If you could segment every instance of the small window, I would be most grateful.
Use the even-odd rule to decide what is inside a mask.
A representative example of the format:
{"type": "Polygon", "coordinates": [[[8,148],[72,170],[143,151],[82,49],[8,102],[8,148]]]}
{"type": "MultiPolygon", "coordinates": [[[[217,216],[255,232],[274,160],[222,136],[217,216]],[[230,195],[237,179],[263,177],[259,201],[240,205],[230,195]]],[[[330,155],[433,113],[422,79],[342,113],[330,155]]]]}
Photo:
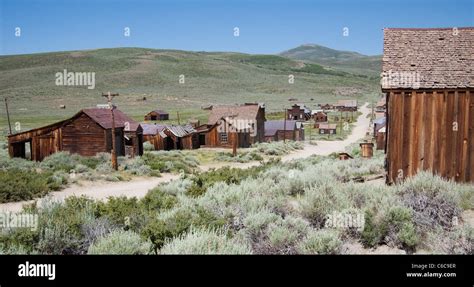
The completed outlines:
{"type": "Polygon", "coordinates": [[[223,143],[227,143],[228,141],[228,137],[227,133],[221,133],[219,134],[220,140],[220,142],[223,143]]]}

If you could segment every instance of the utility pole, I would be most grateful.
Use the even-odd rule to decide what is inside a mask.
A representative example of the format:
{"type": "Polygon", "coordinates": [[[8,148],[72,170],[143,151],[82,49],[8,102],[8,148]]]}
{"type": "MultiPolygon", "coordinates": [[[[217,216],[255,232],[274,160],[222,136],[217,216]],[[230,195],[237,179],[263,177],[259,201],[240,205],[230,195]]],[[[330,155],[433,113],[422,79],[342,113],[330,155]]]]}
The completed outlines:
{"type": "Polygon", "coordinates": [[[180,125],[180,118],[179,111],[177,111],[177,115],[178,125],[180,125]]]}
{"type": "Polygon", "coordinates": [[[9,133],[11,136],[12,132],[11,124],[10,120],[9,111],[7,98],[6,97],[4,98],[5,104],[7,117],[9,128],[9,133]]]}
{"type": "Polygon", "coordinates": [[[102,96],[107,98],[108,104],[111,111],[112,125],[112,154],[111,152],[112,158],[112,165],[113,169],[118,170],[118,165],[116,149],[116,139],[115,128],[114,107],[112,101],[113,98],[119,95],[120,94],[111,94],[110,91],[106,94],[102,94],[102,96]]]}
{"type": "Polygon", "coordinates": [[[235,131],[231,133],[232,135],[232,139],[233,157],[236,157],[237,155],[237,139],[238,141],[237,131],[235,131]]]}

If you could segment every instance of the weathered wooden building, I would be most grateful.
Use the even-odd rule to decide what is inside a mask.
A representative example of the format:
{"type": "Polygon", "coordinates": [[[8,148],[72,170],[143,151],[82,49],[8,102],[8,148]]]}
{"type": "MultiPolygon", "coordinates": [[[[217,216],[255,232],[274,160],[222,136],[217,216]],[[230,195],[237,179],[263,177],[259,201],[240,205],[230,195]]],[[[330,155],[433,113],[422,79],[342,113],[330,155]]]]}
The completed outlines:
{"type": "MultiPolygon", "coordinates": [[[[110,152],[112,149],[112,126],[111,111],[107,109],[92,108],[82,110],[69,119],[58,122],[50,125],[11,135],[8,136],[9,153],[11,157],[26,157],[26,144],[29,143],[31,159],[37,161],[41,161],[46,157],[56,152],[65,151],[72,153],[76,153],[85,156],[92,156],[100,152],[110,152]]],[[[116,144],[117,155],[126,155],[128,150],[129,155],[141,155],[143,152],[143,146],[142,129],[140,125],[131,119],[119,110],[114,108],[116,144]]]]}
{"type": "Polygon", "coordinates": [[[199,148],[199,139],[197,131],[190,125],[161,125],[147,124],[143,124],[144,133],[144,141],[149,142],[154,146],[155,150],[171,150],[194,149],[199,148]]]}
{"type": "Polygon", "coordinates": [[[386,153],[387,183],[393,183],[415,174],[420,170],[427,170],[444,177],[463,182],[474,182],[474,28],[422,29],[384,29],[384,41],[383,70],[381,84],[387,100],[387,140],[386,153]]]}
{"type": "Polygon", "coordinates": [[[376,142],[376,149],[379,150],[384,150],[385,148],[386,134],[386,117],[380,117],[382,118],[375,119],[373,122],[374,127],[373,134],[374,137],[376,142]]]}
{"type": "Polygon", "coordinates": [[[357,104],[357,100],[338,100],[338,101],[335,106],[336,109],[341,112],[354,112],[358,110],[357,104]]]}
{"type": "Polygon", "coordinates": [[[287,109],[287,119],[290,120],[306,121],[310,119],[311,117],[311,110],[303,104],[293,104],[291,108],[287,109]]]}
{"type": "Polygon", "coordinates": [[[336,107],[332,104],[327,103],[325,104],[318,104],[318,105],[323,111],[334,110],[335,108],[336,107]]]}
{"type": "Polygon", "coordinates": [[[327,114],[321,111],[318,111],[313,114],[314,123],[314,127],[317,128],[318,128],[320,123],[324,123],[328,122],[328,118],[327,114]]]}
{"type": "Polygon", "coordinates": [[[265,109],[263,105],[254,103],[248,103],[243,105],[225,105],[213,106],[209,118],[208,123],[197,128],[199,135],[199,142],[201,146],[208,147],[232,147],[234,137],[237,141],[237,147],[248,147],[255,143],[264,141],[264,135],[265,109]]]}
{"type": "Polygon", "coordinates": [[[270,120],[265,122],[265,142],[278,141],[287,140],[300,141],[304,141],[304,128],[301,122],[293,120],[270,120]]]}
{"type": "Polygon", "coordinates": [[[321,123],[319,125],[319,134],[327,134],[331,135],[332,134],[336,134],[337,132],[337,124],[321,123]]]}
{"type": "Polygon", "coordinates": [[[144,120],[147,121],[162,121],[169,120],[169,113],[165,111],[161,110],[154,110],[145,115],[144,120]]]}
{"type": "Polygon", "coordinates": [[[143,128],[143,141],[152,144],[155,150],[164,150],[164,144],[163,137],[164,139],[164,134],[159,134],[164,130],[165,126],[166,125],[150,124],[142,123],[141,125],[143,128]]]}

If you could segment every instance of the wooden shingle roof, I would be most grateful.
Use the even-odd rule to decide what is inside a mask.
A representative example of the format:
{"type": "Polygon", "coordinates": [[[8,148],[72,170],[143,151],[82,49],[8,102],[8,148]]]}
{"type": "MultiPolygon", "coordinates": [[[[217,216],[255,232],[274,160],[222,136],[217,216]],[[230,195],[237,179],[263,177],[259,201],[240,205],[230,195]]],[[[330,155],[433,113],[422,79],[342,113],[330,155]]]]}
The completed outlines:
{"type": "Polygon", "coordinates": [[[446,88],[474,88],[474,26],[465,28],[447,28],[425,29],[401,28],[384,28],[384,49],[382,61],[382,89],[411,88],[415,89],[446,88]]]}
{"type": "MultiPolygon", "coordinates": [[[[84,113],[97,123],[102,127],[106,129],[112,128],[112,123],[111,112],[109,109],[95,108],[87,108],[89,109],[84,109],[77,114],[84,113]]],[[[115,127],[120,128],[125,126],[128,121],[130,130],[131,131],[137,131],[140,124],[126,115],[126,114],[121,111],[117,109],[114,109],[114,113],[115,127]]]]}

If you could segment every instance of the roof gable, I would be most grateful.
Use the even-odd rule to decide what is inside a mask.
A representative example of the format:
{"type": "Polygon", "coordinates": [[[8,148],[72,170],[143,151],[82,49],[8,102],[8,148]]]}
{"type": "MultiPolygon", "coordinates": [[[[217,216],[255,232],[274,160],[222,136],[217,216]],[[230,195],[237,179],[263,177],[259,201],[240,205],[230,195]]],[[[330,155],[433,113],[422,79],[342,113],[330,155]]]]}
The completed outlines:
{"type": "MultiPolygon", "coordinates": [[[[78,114],[84,113],[88,116],[98,124],[105,129],[109,129],[112,128],[112,119],[110,109],[94,108],[82,109],[78,114]]],[[[129,131],[136,131],[139,127],[139,123],[129,117],[124,113],[118,109],[114,109],[114,115],[115,127],[120,128],[125,128],[127,122],[129,126],[129,131]]]]}

